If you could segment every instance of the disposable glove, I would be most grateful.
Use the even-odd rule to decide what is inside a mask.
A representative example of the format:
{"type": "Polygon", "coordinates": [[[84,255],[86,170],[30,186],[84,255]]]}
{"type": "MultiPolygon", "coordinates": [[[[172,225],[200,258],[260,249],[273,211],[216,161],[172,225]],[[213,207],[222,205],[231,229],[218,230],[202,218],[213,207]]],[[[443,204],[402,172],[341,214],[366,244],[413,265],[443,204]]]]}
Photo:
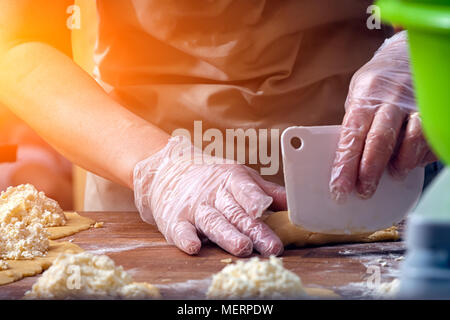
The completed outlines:
{"type": "Polygon", "coordinates": [[[286,196],[284,188],[276,184],[266,181],[255,171],[243,165],[207,155],[202,154],[202,151],[194,147],[187,138],[180,136],[171,138],[165,148],[149,158],[137,163],[134,170],[134,187],[135,203],[143,220],[149,223],[155,223],[169,243],[173,243],[179,248],[189,254],[195,254],[199,252],[202,243],[199,237],[207,238],[232,254],[238,256],[246,256],[251,254],[254,248],[263,255],[280,255],[283,250],[283,244],[273,231],[259,219],[270,205],[275,210],[286,210],[286,196]]]}
{"type": "Polygon", "coordinates": [[[394,177],[402,179],[413,169],[418,166],[423,166],[436,160],[423,136],[420,116],[416,111],[416,106],[411,78],[406,31],[402,31],[384,42],[374,55],[372,59],[356,72],[351,81],[345,105],[346,112],[330,179],[330,192],[335,200],[344,201],[349,193],[355,189],[362,198],[370,198],[375,192],[381,177],[387,167],[394,177]]]}

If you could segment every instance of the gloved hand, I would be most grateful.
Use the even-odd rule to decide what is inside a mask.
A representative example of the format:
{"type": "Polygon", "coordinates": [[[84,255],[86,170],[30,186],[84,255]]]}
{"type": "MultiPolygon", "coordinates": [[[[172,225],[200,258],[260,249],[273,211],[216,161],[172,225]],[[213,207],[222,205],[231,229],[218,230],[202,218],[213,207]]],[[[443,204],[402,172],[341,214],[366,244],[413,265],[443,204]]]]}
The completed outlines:
{"type": "Polygon", "coordinates": [[[273,202],[273,209],[286,210],[286,196],[284,188],[278,185],[264,180],[256,171],[239,164],[202,154],[201,150],[194,147],[187,138],[180,136],[170,138],[166,147],[156,154],[138,163],[134,170],[134,185],[135,203],[144,221],[156,224],[169,243],[173,243],[179,248],[189,254],[197,254],[202,246],[199,236],[206,237],[235,256],[246,256],[251,254],[254,248],[264,255],[280,255],[283,250],[283,243],[268,226],[258,219],[273,202]]]}
{"type": "Polygon", "coordinates": [[[373,58],[356,72],[352,78],[345,106],[346,112],[343,122],[341,134],[330,180],[330,191],[334,199],[342,202],[355,187],[357,192],[362,198],[370,198],[375,192],[381,177],[387,166],[393,177],[404,178],[408,172],[418,166],[422,166],[437,160],[429,148],[422,133],[421,122],[419,115],[416,111],[416,106],[411,78],[407,41],[407,31],[402,31],[389,39],[378,49],[373,58]]]}

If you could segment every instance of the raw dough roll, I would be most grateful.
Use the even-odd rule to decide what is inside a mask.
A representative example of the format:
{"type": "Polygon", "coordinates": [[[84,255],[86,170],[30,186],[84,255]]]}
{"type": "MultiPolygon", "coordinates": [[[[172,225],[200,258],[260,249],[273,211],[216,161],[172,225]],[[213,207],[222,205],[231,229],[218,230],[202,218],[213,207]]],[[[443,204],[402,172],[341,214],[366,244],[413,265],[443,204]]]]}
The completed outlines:
{"type": "Polygon", "coordinates": [[[287,211],[274,212],[263,221],[279,236],[285,246],[292,244],[300,247],[309,246],[315,246],[336,243],[372,242],[385,241],[394,241],[399,239],[399,234],[395,226],[369,234],[345,235],[339,235],[315,233],[294,225],[290,222],[287,211]]]}

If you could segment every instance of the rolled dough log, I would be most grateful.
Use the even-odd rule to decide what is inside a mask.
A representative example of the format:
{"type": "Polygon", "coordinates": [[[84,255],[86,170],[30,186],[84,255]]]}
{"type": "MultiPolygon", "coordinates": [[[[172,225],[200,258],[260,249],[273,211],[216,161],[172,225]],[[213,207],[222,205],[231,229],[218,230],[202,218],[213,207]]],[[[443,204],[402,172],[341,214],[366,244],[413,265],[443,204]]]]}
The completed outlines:
{"type": "Polygon", "coordinates": [[[267,217],[264,221],[279,237],[285,246],[292,244],[300,247],[309,246],[315,246],[327,244],[340,243],[370,242],[387,241],[394,241],[399,239],[399,234],[395,226],[369,234],[345,235],[339,235],[315,233],[294,225],[290,222],[287,210],[273,213],[267,217]]]}

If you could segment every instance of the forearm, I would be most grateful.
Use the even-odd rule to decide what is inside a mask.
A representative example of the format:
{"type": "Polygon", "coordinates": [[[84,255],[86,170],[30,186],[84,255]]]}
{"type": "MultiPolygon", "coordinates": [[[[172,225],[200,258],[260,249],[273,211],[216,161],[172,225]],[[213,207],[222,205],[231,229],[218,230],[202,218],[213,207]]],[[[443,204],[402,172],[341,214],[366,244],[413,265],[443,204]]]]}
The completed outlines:
{"type": "Polygon", "coordinates": [[[84,168],[128,187],[132,188],[132,171],[137,162],[155,153],[165,145],[169,135],[135,115],[109,97],[94,80],[69,58],[52,47],[43,43],[29,41],[0,52],[0,101],[26,122],[51,145],[69,159],[84,168]]]}

